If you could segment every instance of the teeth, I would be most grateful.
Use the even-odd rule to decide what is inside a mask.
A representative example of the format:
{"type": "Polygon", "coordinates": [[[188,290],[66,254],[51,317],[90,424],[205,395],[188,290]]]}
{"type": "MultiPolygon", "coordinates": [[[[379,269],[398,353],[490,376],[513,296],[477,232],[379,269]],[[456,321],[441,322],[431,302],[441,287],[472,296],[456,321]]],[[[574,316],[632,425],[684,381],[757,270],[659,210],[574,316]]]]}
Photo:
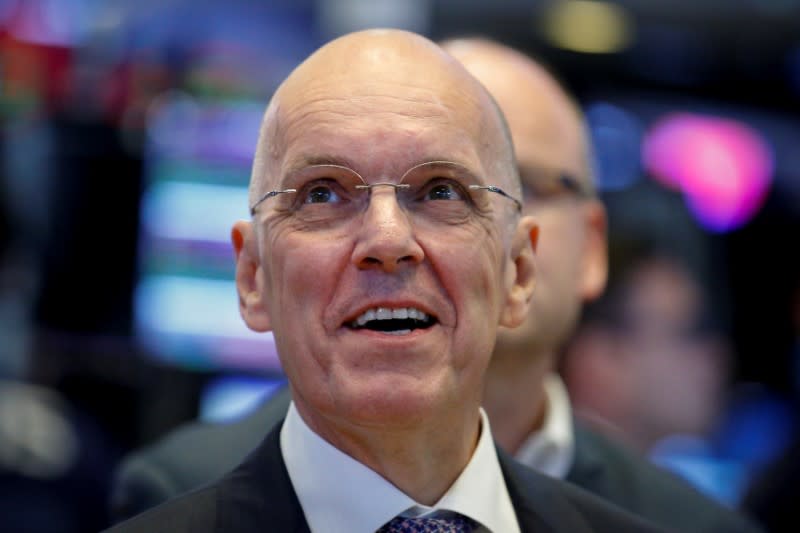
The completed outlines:
{"type": "Polygon", "coordinates": [[[358,326],[362,326],[368,322],[376,318],[376,312],[373,310],[369,310],[361,315],[356,319],[356,323],[358,326]]]}
{"type": "Polygon", "coordinates": [[[391,309],[383,307],[380,307],[368,310],[354,320],[352,324],[357,327],[363,326],[368,322],[375,320],[404,319],[412,319],[422,321],[428,321],[428,315],[422,311],[415,308],[405,308],[391,309]]]}

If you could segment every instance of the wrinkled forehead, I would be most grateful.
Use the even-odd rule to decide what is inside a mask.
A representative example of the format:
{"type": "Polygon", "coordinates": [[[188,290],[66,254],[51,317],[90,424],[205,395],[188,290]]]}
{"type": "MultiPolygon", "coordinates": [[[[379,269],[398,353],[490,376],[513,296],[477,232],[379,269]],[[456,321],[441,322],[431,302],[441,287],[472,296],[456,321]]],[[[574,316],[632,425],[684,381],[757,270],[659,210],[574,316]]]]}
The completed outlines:
{"type": "Polygon", "coordinates": [[[468,98],[442,98],[430,91],[418,89],[406,90],[402,96],[392,87],[357,87],[346,92],[329,91],[326,98],[295,102],[283,109],[280,124],[275,133],[280,140],[281,150],[276,153],[275,169],[280,174],[301,164],[324,163],[326,158],[335,158],[332,162],[350,167],[366,176],[388,177],[400,173],[420,162],[434,160],[455,161],[477,171],[482,170],[485,160],[483,133],[486,128],[484,117],[478,112],[475,103],[468,98]]]}
{"type": "Polygon", "coordinates": [[[476,94],[448,85],[434,86],[422,83],[400,83],[398,79],[358,79],[335,76],[315,79],[301,92],[292,93],[280,99],[280,109],[276,117],[278,122],[274,132],[278,147],[274,169],[280,172],[304,159],[332,155],[348,160],[354,169],[365,175],[396,174],[425,159],[453,160],[471,167],[480,166],[482,162],[483,131],[487,129],[486,118],[476,94]]]}

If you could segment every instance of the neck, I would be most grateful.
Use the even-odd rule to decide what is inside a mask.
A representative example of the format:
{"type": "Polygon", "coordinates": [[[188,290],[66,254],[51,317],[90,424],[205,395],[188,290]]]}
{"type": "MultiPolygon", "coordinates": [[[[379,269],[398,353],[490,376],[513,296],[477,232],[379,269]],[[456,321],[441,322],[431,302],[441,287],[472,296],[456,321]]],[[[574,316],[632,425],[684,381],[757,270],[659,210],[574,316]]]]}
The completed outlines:
{"type": "Polygon", "coordinates": [[[504,350],[501,354],[496,348],[488,370],[484,392],[483,405],[491,422],[493,436],[498,444],[511,455],[516,454],[521,446],[530,434],[540,429],[544,421],[547,405],[547,400],[544,388],[544,379],[552,370],[552,362],[555,357],[542,354],[515,354],[504,350]]]}
{"type": "Polygon", "coordinates": [[[347,422],[340,423],[314,416],[297,404],[298,411],[311,429],[335,447],[376,472],[418,503],[431,506],[438,502],[456,480],[469,462],[476,447],[481,430],[478,405],[427,420],[412,427],[390,428],[365,427],[347,422]]]}

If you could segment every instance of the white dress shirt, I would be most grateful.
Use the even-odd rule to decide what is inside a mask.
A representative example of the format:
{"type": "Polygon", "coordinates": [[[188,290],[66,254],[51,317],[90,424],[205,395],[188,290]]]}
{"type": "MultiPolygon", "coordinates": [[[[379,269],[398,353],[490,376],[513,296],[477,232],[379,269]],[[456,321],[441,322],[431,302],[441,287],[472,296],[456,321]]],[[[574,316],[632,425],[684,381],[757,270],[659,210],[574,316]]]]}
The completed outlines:
{"type": "Polygon", "coordinates": [[[549,476],[561,479],[565,478],[574,460],[574,430],[570,402],[566,388],[560,377],[556,373],[552,373],[545,378],[544,387],[547,400],[544,421],[541,429],[531,434],[522,444],[515,456],[517,460],[530,467],[549,476]]]}
{"type": "Polygon", "coordinates": [[[435,516],[437,511],[454,511],[469,517],[478,522],[480,526],[476,531],[499,533],[515,533],[520,531],[515,512],[501,471],[488,420],[484,411],[480,410],[482,429],[477,447],[465,469],[439,501],[432,507],[419,504],[377,473],[334,447],[311,430],[299,414],[292,402],[280,433],[280,446],[289,476],[300,502],[310,529],[314,533],[372,533],[396,516],[435,516]]]}

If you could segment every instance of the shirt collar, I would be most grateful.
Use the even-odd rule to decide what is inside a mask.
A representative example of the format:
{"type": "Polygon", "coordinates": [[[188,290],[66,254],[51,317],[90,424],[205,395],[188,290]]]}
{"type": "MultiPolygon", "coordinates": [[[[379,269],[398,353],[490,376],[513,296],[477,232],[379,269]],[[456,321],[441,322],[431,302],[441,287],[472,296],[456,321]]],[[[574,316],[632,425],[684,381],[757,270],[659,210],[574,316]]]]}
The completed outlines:
{"type": "Polygon", "coordinates": [[[563,479],[567,474],[574,460],[574,432],[571,409],[568,394],[561,378],[556,373],[551,373],[544,379],[544,388],[547,401],[544,421],[541,429],[532,433],[523,443],[514,457],[527,466],[550,476],[563,479]]]}
{"type": "Polygon", "coordinates": [[[374,471],[339,450],[313,432],[301,417],[292,402],[280,433],[280,446],[288,473],[312,532],[373,533],[380,527],[397,515],[423,516],[433,514],[437,511],[455,511],[478,521],[483,527],[480,531],[503,532],[520,532],[519,527],[510,497],[501,471],[488,420],[484,411],[480,410],[482,429],[477,447],[465,469],[446,493],[432,508],[416,502],[374,471]]]}

